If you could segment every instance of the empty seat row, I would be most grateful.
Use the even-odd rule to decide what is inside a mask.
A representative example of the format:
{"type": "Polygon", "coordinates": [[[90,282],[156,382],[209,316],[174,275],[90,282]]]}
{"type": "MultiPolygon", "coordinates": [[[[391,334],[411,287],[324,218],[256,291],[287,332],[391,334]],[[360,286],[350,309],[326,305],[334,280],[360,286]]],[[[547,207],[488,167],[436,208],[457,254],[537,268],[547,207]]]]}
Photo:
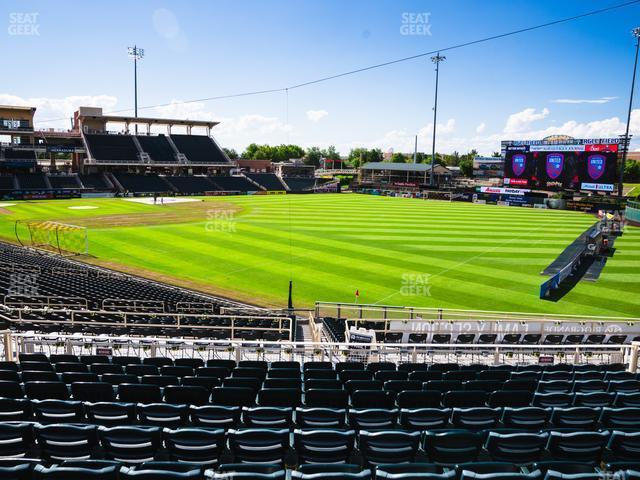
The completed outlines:
{"type": "Polygon", "coordinates": [[[305,371],[312,370],[332,370],[339,372],[346,370],[365,370],[373,372],[396,370],[410,372],[420,371],[447,372],[457,371],[488,372],[506,371],[511,372],[533,371],[544,372],[583,372],[587,371],[612,372],[625,370],[625,365],[620,363],[606,364],[571,364],[565,363],[550,365],[529,364],[513,365],[500,365],[492,366],[481,364],[462,365],[457,363],[430,363],[402,362],[398,363],[385,361],[367,363],[356,361],[345,361],[334,363],[326,361],[308,361],[303,363],[296,361],[277,361],[271,362],[256,360],[243,360],[238,362],[230,359],[219,359],[183,358],[154,357],[87,355],[53,354],[49,356],[44,353],[19,353],[19,361],[40,361],[54,363],[62,362],[101,363],[114,363],[125,365],[142,363],[160,366],[171,365],[185,365],[194,368],[205,366],[223,366],[230,370],[236,367],[244,367],[259,368],[264,370],[273,369],[296,369],[305,371]]]}
{"type": "Polygon", "coordinates": [[[362,408],[290,407],[267,405],[241,407],[236,405],[212,404],[205,402],[184,402],[189,399],[174,394],[176,403],[165,403],[152,401],[138,402],[127,399],[116,402],[112,399],[98,399],[94,401],[49,399],[33,400],[21,398],[0,398],[0,421],[25,421],[34,419],[45,424],[62,420],[81,423],[88,422],[106,425],[131,424],[135,423],[165,426],[208,425],[230,428],[243,424],[247,426],[312,427],[331,427],[349,425],[354,428],[401,428],[413,430],[456,427],[469,429],[510,428],[537,430],[553,428],[589,429],[640,429],[640,406],[630,407],[593,407],[575,406],[542,408],[538,406],[449,408],[416,406],[405,408],[374,406],[362,408]]]}
{"type": "Polygon", "coordinates": [[[281,464],[328,463],[349,463],[355,448],[362,454],[364,465],[413,462],[418,454],[437,464],[450,465],[477,461],[481,455],[492,460],[524,465],[545,459],[594,463],[604,461],[638,461],[637,450],[640,446],[640,434],[621,431],[605,431],[565,432],[561,431],[500,433],[496,432],[475,432],[461,429],[440,431],[361,430],[357,432],[345,429],[299,429],[290,434],[289,429],[265,428],[247,428],[227,430],[208,428],[192,428],[164,429],[157,427],[128,426],[108,427],[91,425],[59,424],[42,425],[23,422],[0,424],[0,457],[36,456],[49,463],[57,463],[70,460],[107,459],[129,464],[137,464],[161,459],[210,465],[217,465],[223,452],[227,449],[237,463],[252,462],[281,464]]]}
{"type": "Polygon", "coordinates": [[[237,479],[282,480],[289,478],[296,480],[316,480],[320,478],[332,480],[360,480],[385,479],[410,480],[479,480],[605,480],[611,477],[618,480],[638,480],[640,476],[640,465],[633,463],[625,463],[626,467],[612,474],[610,470],[598,469],[592,465],[565,461],[544,461],[521,467],[504,462],[482,462],[464,463],[449,467],[428,463],[382,464],[364,468],[357,464],[304,464],[291,471],[289,477],[281,465],[248,463],[240,464],[222,464],[213,469],[203,469],[196,465],[176,462],[153,461],[134,466],[123,466],[119,462],[104,460],[68,461],[49,467],[29,460],[0,460],[0,474],[11,480],[86,480],[111,480],[124,479],[165,480],[198,479],[233,480],[237,479]]]}
{"type": "Polygon", "coordinates": [[[575,393],[557,392],[542,393],[525,390],[499,390],[490,392],[481,390],[448,390],[441,391],[426,384],[426,390],[408,390],[406,385],[398,385],[397,390],[385,384],[386,390],[371,389],[359,382],[355,385],[348,385],[348,389],[311,388],[303,392],[298,388],[260,388],[261,381],[253,379],[225,379],[221,387],[216,377],[184,377],[180,386],[177,377],[165,376],[142,376],[142,383],[128,381],[139,377],[104,373],[101,378],[108,381],[77,381],[69,385],[60,381],[27,381],[22,384],[15,381],[0,381],[0,397],[19,399],[24,398],[39,400],[55,399],[59,400],[108,401],[120,401],[140,403],[155,403],[162,402],[200,405],[209,403],[232,406],[267,406],[296,407],[300,406],[336,408],[361,408],[482,407],[520,407],[525,406],[554,407],[582,406],[587,407],[640,407],[640,395],[637,391],[605,392],[600,391],[575,393]],[[124,380],[115,385],[114,380],[124,380]]]}

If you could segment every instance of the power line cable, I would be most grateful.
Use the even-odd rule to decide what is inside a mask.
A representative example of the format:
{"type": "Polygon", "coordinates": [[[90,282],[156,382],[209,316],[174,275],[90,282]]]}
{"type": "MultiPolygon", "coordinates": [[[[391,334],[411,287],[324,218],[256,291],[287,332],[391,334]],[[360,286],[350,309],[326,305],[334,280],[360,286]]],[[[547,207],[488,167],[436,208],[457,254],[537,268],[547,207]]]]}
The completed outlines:
{"type": "MultiPolygon", "coordinates": [[[[140,110],[169,106],[205,102],[226,99],[269,94],[287,91],[325,82],[336,79],[392,65],[417,59],[437,53],[449,51],[500,39],[557,25],[623,8],[640,3],[640,0],[631,0],[626,2],[560,19],[528,27],[457,44],[410,56],[376,64],[296,84],[285,87],[252,91],[174,102],[139,107],[140,110]]],[[[45,123],[67,119],[67,116],[61,118],[41,120],[37,123],[45,123]]],[[[132,109],[122,109],[108,112],[105,114],[120,113],[130,111],[132,109]]]]}

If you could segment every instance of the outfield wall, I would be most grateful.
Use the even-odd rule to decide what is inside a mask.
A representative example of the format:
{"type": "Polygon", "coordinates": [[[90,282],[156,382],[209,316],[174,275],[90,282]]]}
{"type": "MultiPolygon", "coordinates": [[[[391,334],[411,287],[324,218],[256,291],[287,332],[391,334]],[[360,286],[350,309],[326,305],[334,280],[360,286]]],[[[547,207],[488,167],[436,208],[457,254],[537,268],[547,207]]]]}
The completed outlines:
{"type": "Polygon", "coordinates": [[[635,202],[629,201],[626,206],[625,213],[625,217],[627,221],[635,225],[640,226],[640,202],[635,202]]]}

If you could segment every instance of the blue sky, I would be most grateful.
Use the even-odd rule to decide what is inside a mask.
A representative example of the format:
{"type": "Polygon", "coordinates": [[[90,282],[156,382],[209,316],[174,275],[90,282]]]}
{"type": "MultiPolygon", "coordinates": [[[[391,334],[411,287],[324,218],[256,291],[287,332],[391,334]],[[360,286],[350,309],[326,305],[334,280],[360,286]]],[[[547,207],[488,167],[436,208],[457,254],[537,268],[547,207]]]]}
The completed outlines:
{"type": "MultiPolygon", "coordinates": [[[[305,146],[335,144],[344,155],[351,147],[366,146],[403,151],[413,150],[413,135],[419,134],[419,150],[431,150],[434,71],[428,57],[290,91],[288,105],[284,93],[184,104],[179,101],[289,86],[317,78],[615,5],[616,1],[472,0],[409,1],[343,0],[292,1],[224,0],[170,2],[142,1],[76,2],[78,1],[2,1],[0,14],[7,27],[0,44],[7,68],[0,84],[0,102],[37,105],[39,121],[68,118],[78,104],[103,106],[107,111],[133,108],[132,62],[127,58],[126,47],[138,43],[147,53],[139,68],[139,105],[144,106],[175,102],[169,107],[140,110],[140,115],[215,119],[223,123],[213,131],[220,143],[240,150],[252,141],[276,144],[290,141],[305,146]],[[413,17],[412,27],[429,34],[403,35],[403,18],[413,17]]],[[[485,154],[499,149],[500,139],[539,138],[552,132],[580,136],[606,136],[624,133],[635,41],[629,33],[640,15],[640,3],[577,21],[448,52],[440,73],[438,151],[478,149],[485,154]]],[[[632,131],[640,136],[640,109],[632,116],[632,131]]],[[[69,120],[54,120],[39,125],[61,128],[68,126],[69,120]]]]}

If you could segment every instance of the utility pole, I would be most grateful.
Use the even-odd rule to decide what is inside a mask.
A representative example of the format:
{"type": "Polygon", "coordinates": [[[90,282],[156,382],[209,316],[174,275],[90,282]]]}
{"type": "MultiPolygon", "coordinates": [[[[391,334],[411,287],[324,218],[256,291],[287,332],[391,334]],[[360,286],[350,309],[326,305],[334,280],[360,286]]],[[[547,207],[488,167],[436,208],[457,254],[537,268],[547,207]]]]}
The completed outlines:
{"type": "Polygon", "coordinates": [[[629,103],[624,143],[623,150],[623,154],[619,173],[618,194],[621,198],[623,192],[624,170],[626,165],[627,153],[630,145],[629,132],[631,117],[635,84],[636,73],[638,60],[638,54],[640,47],[640,27],[637,27],[632,30],[632,34],[636,39],[636,48],[634,65],[629,103]]]}
{"type": "Polygon", "coordinates": [[[433,126],[432,156],[431,161],[430,186],[433,187],[435,180],[434,171],[436,155],[436,149],[435,145],[436,137],[437,108],[438,92],[439,70],[439,63],[445,60],[447,58],[445,56],[441,56],[439,53],[435,56],[431,57],[431,61],[435,63],[436,67],[435,69],[436,75],[435,92],[433,126]]]}

